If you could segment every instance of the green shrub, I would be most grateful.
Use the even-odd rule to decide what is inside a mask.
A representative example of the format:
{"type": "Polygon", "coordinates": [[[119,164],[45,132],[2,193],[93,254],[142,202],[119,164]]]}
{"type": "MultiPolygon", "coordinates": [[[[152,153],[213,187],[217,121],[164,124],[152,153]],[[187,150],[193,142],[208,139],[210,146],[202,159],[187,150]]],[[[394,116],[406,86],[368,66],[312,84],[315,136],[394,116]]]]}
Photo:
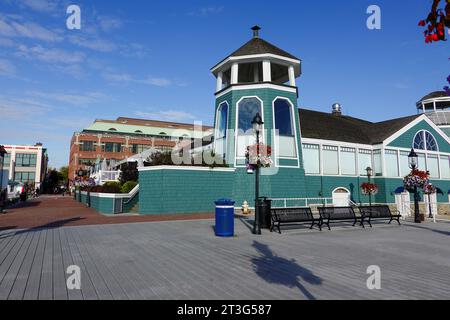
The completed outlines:
{"type": "Polygon", "coordinates": [[[136,188],[137,182],[135,181],[128,181],[122,185],[121,189],[121,193],[129,193],[135,186],[136,188]]]}

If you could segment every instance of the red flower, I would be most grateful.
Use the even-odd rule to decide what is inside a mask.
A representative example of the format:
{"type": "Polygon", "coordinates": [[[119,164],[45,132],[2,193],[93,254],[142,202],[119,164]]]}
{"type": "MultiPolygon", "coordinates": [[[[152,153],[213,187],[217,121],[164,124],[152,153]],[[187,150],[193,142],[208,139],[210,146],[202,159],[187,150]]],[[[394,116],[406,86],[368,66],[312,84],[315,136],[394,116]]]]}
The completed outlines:
{"type": "Polygon", "coordinates": [[[418,22],[420,23],[417,25],[421,26],[425,26],[425,22],[426,21],[422,20],[418,22]]]}

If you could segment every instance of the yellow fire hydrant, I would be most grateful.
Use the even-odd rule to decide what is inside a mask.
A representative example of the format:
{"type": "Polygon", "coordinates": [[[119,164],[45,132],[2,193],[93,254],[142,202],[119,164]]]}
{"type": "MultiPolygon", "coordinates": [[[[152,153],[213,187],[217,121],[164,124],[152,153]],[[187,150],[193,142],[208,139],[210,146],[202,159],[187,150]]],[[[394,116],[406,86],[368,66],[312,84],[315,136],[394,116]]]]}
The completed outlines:
{"type": "Polygon", "coordinates": [[[243,214],[248,214],[250,213],[249,210],[248,202],[246,201],[244,201],[242,206],[242,210],[243,214]]]}

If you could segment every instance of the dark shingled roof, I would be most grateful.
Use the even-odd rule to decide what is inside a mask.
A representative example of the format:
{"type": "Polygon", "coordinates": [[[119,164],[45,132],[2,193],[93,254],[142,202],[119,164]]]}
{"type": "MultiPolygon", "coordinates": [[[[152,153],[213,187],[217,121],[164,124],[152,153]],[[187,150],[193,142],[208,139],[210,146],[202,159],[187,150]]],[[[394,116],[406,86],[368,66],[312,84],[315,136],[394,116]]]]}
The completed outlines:
{"type": "Polygon", "coordinates": [[[375,144],[380,143],[415,119],[421,115],[416,115],[394,119],[376,123],[343,115],[335,115],[327,113],[304,109],[299,109],[300,125],[302,137],[309,138],[329,140],[366,144],[375,144]]]}
{"type": "Polygon", "coordinates": [[[425,100],[430,99],[444,97],[449,97],[449,95],[444,91],[435,91],[428,94],[419,100],[419,102],[421,102],[425,100]]]}
{"type": "Polygon", "coordinates": [[[300,59],[285,51],[266,41],[258,37],[254,37],[238,49],[225,58],[216,65],[218,65],[230,57],[235,57],[240,56],[260,54],[267,54],[265,53],[273,54],[289,58],[291,59],[300,60],[300,59]]]}

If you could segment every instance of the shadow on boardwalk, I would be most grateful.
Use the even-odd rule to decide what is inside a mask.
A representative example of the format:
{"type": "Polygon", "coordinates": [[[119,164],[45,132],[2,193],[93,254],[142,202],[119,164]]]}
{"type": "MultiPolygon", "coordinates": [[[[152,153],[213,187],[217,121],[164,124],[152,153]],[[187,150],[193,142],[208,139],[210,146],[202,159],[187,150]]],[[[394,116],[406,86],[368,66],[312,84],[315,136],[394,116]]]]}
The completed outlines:
{"type": "Polygon", "coordinates": [[[252,245],[258,252],[261,255],[252,259],[253,266],[257,275],[269,283],[285,285],[291,288],[297,287],[307,299],[312,300],[317,299],[303,286],[302,281],[314,285],[322,285],[322,279],[314,274],[310,270],[298,265],[294,259],[289,260],[278,256],[273,253],[268,246],[257,241],[254,241],[252,245]]]}
{"type": "MultiPolygon", "coordinates": [[[[75,218],[70,218],[56,221],[31,228],[8,232],[9,233],[0,234],[0,239],[1,239],[17,235],[24,233],[31,232],[38,230],[45,229],[52,229],[61,227],[71,222],[81,220],[85,218],[77,217],[73,217],[75,218]]],[[[16,228],[14,227],[8,227],[11,228],[16,228]]],[[[1,228],[0,231],[2,231],[1,228]]]]}

